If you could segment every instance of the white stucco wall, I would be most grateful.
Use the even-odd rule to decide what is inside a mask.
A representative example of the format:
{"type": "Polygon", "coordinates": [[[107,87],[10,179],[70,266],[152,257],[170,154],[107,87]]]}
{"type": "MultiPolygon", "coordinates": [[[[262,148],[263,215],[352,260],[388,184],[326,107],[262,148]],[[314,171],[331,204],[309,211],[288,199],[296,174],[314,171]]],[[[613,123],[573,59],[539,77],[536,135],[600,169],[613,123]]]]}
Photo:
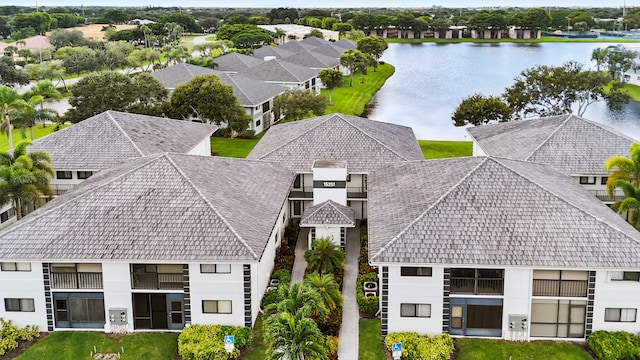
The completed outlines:
{"type": "Polygon", "coordinates": [[[211,146],[210,137],[206,137],[206,138],[196,145],[194,148],[190,150],[187,154],[194,155],[210,156],[211,154],[211,146]]]}
{"type": "Polygon", "coordinates": [[[442,334],[443,300],[443,291],[444,267],[432,267],[432,277],[426,277],[400,276],[400,266],[389,266],[389,286],[388,331],[391,332],[414,331],[422,334],[442,334]],[[413,318],[400,316],[400,303],[431,304],[431,318],[413,318]]]}
{"type": "Polygon", "coordinates": [[[475,140],[473,140],[472,147],[472,156],[486,156],[486,153],[483,151],[475,140]]]}
{"type": "MultiPolygon", "coordinates": [[[[624,331],[635,333],[640,332],[640,318],[638,312],[640,312],[640,282],[634,281],[621,281],[611,280],[612,271],[602,270],[596,270],[596,283],[593,316],[593,330],[624,331]],[[636,322],[605,322],[605,308],[630,308],[637,309],[636,318],[636,322]]],[[[639,271],[637,269],[628,271],[639,271]]]]}
{"type": "Polygon", "coordinates": [[[530,316],[532,285],[532,278],[533,270],[524,268],[505,268],[504,289],[503,312],[503,338],[513,341],[521,341],[528,340],[528,332],[516,331],[512,332],[509,328],[509,315],[525,315],[530,316]]]}
{"type": "MultiPolygon", "coordinates": [[[[102,267],[105,314],[106,323],[104,328],[105,332],[110,332],[114,331],[111,326],[109,319],[109,308],[126,308],[128,321],[127,327],[127,331],[134,331],[134,325],[132,297],[130,267],[129,262],[103,262],[102,267]]],[[[101,291],[99,290],[91,290],[94,291],[101,291]]]]}
{"type": "MultiPolygon", "coordinates": [[[[338,246],[340,246],[340,226],[330,226],[332,227],[326,226],[316,226],[316,239],[322,238],[326,238],[332,240],[332,242],[338,246]]],[[[311,246],[311,239],[309,235],[309,240],[308,247],[310,250],[311,246]]]]}
{"type": "MultiPolygon", "coordinates": [[[[191,312],[192,324],[216,324],[238,326],[244,326],[244,296],[243,263],[235,263],[231,264],[231,273],[222,274],[200,273],[200,263],[189,263],[190,282],[191,312]],[[232,314],[203,314],[202,309],[202,300],[232,300],[232,314]]],[[[209,262],[213,264],[218,263],[222,264],[225,262],[209,262]]]]}
{"type": "Polygon", "coordinates": [[[31,262],[31,271],[0,271],[0,302],[0,318],[7,320],[12,320],[17,326],[22,327],[29,325],[37,325],[41,331],[47,331],[47,323],[42,266],[41,262],[31,262]],[[35,312],[6,312],[4,298],[34,299],[35,312]]]}

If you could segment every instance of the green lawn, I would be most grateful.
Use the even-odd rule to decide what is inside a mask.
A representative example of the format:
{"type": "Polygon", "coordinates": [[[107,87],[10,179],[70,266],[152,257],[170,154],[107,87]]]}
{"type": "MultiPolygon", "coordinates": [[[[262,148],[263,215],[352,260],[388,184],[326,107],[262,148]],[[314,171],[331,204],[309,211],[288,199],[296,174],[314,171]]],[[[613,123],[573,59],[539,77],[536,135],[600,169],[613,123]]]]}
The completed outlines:
{"type": "Polygon", "coordinates": [[[124,346],[124,353],[121,360],[134,359],[174,360],[177,349],[177,341],[178,333],[138,333],[133,335],[117,336],[108,336],[100,332],[78,331],[61,331],[53,333],[38,341],[23,353],[17,360],[39,360],[43,359],[52,360],[88,359],[91,351],[95,345],[98,352],[103,353],[116,353],[124,346]]]}
{"type": "Polygon", "coordinates": [[[472,156],[472,142],[468,141],[444,141],[422,140],[418,140],[419,145],[422,150],[425,159],[449,158],[455,157],[472,156]]]}
{"type": "Polygon", "coordinates": [[[227,157],[241,158],[245,158],[251,151],[255,146],[260,139],[241,139],[233,138],[211,137],[211,149],[212,153],[217,153],[217,155],[227,157]]]}
{"type": "MultiPolygon", "coordinates": [[[[333,106],[328,106],[325,112],[326,114],[337,113],[341,113],[359,116],[363,113],[365,106],[382,86],[389,77],[393,75],[395,68],[389,64],[379,65],[376,73],[369,67],[368,74],[364,76],[364,83],[361,83],[362,76],[358,73],[354,74],[353,83],[353,87],[349,88],[349,76],[344,76],[344,81],[342,86],[333,90],[332,97],[333,106]]],[[[329,94],[328,90],[324,89],[320,92],[328,98],[329,94]]]]}
{"type": "Polygon", "coordinates": [[[379,319],[360,319],[359,324],[359,359],[372,360],[386,360],[387,358],[383,348],[381,337],[381,323],[379,319]]]}
{"type": "Polygon", "coordinates": [[[253,334],[253,349],[242,358],[244,360],[264,360],[266,357],[267,345],[264,341],[262,331],[262,317],[258,317],[254,325],[253,334]]]}
{"type": "MultiPolygon", "coordinates": [[[[38,125],[34,127],[34,137],[37,139],[43,137],[52,133],[55,125],[49,124],[48,123],[47,128],[42,128],[42,126],[38,125]]],[[[8,140],[4,133],[0,135],[0,151],[4,152],[9,149],[8,140]]],[[[15,128],[12,132],[12,137],[14,145],[23,140],[21,130],[15,128]]],[[[30,139],[29,131],[27,128],[26,133],[26,139],[30,139]]],[[[65,124],[61,126],[62,128],[70,126],[70,125],[65,124]]]]}
{"type": "Polygon", "coordinates": [[[577,344],[567,342],[553,341],[534,341],[527,343],[511,343],[500,340],[474,339],[467,338],[456,340],[456,348],[460,351],[455,359],[460,360],[545,360],[553,359],[572,360],[591,360],[593,359],[588,352],[577,344]]]}

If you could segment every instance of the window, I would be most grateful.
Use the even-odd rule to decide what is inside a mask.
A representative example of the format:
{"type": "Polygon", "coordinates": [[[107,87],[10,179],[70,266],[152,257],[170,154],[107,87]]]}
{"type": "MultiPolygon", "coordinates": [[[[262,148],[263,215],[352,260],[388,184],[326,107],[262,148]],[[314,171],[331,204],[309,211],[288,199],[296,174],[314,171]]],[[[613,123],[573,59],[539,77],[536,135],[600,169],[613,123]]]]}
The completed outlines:
{"type": "Polygon", "coordinates": [[[310,229],[310,233],[311,241],[317,240],[316,239],[316,229],[317,228],[313,227],[310,229]]]}
{"type": "Polygon", "coordinates": [[[72,179],[72,171],[56,171],[56,178],[59,179],[72,179]]]}
{"type": "Polygon", "coordinates": [[[262,111],[263,113],[267,113],[270,109],[270,102],[268,101],[262,104],[262,111]]]}
{"type": "Polygon", "coordinates": [[[451,268],[450,291],[453,294],[463,294],[484,295],[503,294],[504,282],[504,269],[479,269],[457,268],[451,268]]]}
{"type": "Polygon", "coordinates": [[[606,185],[608,180],[608,177],[602,177],[601,180],[601,185],[606,185]]]}
{"type": "Polygon", "coordinates": [[[104,302],[104,298],[102,293],[53,293],[53,300],[55,319],[55,326],[61,328],[103,328],[105,323],[106,316],[104,302]]]}
{"type": "Polygon", "coordinates": [[[406,304],[402,303],[401,306],[401,317],[423,317],[427,318],[431,317],[431,304],[406,304]]]}
{"type": "Polygon", "coordinates": [[[631,308],[605,308],[605,322],[635,322],[636,320],[637,309],[631,308]]]}
{"type": "Polygon", "coordinates": [[[589,271],[553,270],[534,270],[533,275],[533,290],[532,294],[535,296],[573,297],[587,297],[589,271]]]}
{"type": "Polygon", "coordinates": [[[428,277],[432,276],[432,268],[430,267],[401,267],[401,276],[423,276],[428,277]]]}
{"type": "Polygon", "coordinates": [[[311,81],[311,85],[314,86],[316,85],[316,78],[312,78],[311,81]]]}
{"type": "Polygon", "coordinates": [[[78,179],[86,179],[93,175],[93,171],[78,171],[77,173],[78,179]]]}
{"type": "Polygon", "coordinates": [[[7,221],[15,216],[15,209],[13,208],[11,208],[6,211],[0,214],[0,223],[3,223],[7,221]]]}
{"type": "Polygon", "coordinates": [[[202,309],[203,313],[208,314],[232,314],[232,301],[228,300],[202,300],[202,309]]]}
{"type": "Polygon", "coordinates": [[[310,84],[309,81],[306,81],[305,84],[305,89],[309,90],[308,89],[310,88],[310,84]]]}
{"type": "Polygon", "coordinates": [[[293,201],[293,215],[296,216],[301,216],[302,214],[302,208],[301,201],[293,201]]]}
{"type": "Polygon", "coordinates": [[[579,183],[582,184],[588,184],[592,185],[596,183],[596,177],[589,177],[581,176],[579,179],[579,183]]]}
{"type": "Polygon", "coordinates": [[[21,298],[5,298],[5,311],[10,312],[35,312],[34,299],[21,298]]]}
{"type": "Polygon", "coordinates": [[[28,262],[2,262],[0,265],[0,269],[3,271],[23,271],[27,272],[31,271],[31,264],[28,262]]]}
{"type": "Polygon", "coordinates": [[[224,273],[226,274],[231,273],[231,264],[201,264],[200,267],[200,272],[203,273],[224,273]]]}
{"type": "Polygon", "coordinates": [[[255,125],[257,127],[261,125],[261,120],[259,119],[257,119],[255,125]]]}
{"type": "Polygon", "coordinates": [[[627,281],[640,281],[640,272],[623,272],[623,276],[622,280],[627,281]]]}
{"type": "Polygon", "coordinates": [[[566,338],[583,338],[585,334],[586,308],[587,300],[549,300],[533,299],[531,310],[530,335],[533,337],[566,338]]]}
{"type": "Polygon", "coordinates": [[[351,182],[351,174],[348,174],[346,180],[346,182],[351,182]]]}

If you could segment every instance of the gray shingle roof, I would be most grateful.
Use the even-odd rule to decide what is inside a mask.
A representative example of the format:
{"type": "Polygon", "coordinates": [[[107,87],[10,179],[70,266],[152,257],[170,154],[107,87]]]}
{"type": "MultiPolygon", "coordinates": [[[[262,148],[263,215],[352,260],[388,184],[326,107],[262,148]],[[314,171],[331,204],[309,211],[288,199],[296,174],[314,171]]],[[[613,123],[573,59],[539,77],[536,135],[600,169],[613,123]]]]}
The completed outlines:
{"type": "Polygon", "coordinates": [[[35,141],[29,150],[45,150],[51,155],[53,168],[70,170],[77,169],[98,170],[108,168],[116,165],[127,159],[163,152],[170,152],[187,153],[198,144],[210,136],[218,127],[214,125],[136,114],[113,111],[106,111],[74,125],[35,141]]]}
{"type": "Polygon", "coordinates": [[[259,105],[280,94],[286,90],[286,87],[280,85],[269,83],[237,74],[230,75],[223,73],[217,73],[218,76],[221,82],[232,86],[234,94],[237,98],[240,105],[253,107],[259,105]]]}
{"type": "Polygon", "coordinates": [[[313,36],[311,36],[299,41],[302,44],[306,44],[315,47],[316,47],[331,43],[327,40],[323,39],[313,36]]]}
{"type": "Polygon", "coordinates": [[[254,261],[260,259],[285,202],[294,176],[291,172],[275,164],[248,160],[176,154],[157,154],[147,157],[139,158],[115,168],[98,173],[74,190],[57,198],[0,234],[0,259],[85,260],[130,259],[181,261],[194,260],[243,260],[254,261]],[[257,187],[256,178],[262,179],[257,187]]]}
{"type": "Polygon", "coordinates": [[[189,82],[194,77],[200,75],[216,74],[216,71],[212,69],[184,63],[180,63],[173,66],[156,71],[150,74],[163,85],[166,89],[173,89],[182,84],[189,82]]]}
{"type": "Polygon", "coordinates": [[[333,45],[346,49],[356,49],[357,45],[354,41],[349,40],[345,39],[343,39],[333,43],[333,45]]]}
{"type": "Polygon", "coordinates": [[[330,43],[311,49],[310,51],[321,54],[327,56],[339,59],[340,56],[346,49],[334,45],[330,43]]]}
{"type": "Polygon", "coordinates": [[[566,174],[572,175],[607,174],[603,167],[605,160],[614,155],[628,156],[629,146],[634,140],[606,126],[572,115],[561,115],[530,120],[518,121],[467,128],[468,132],[487,155],[504,157],[541,163],[552,167],[566,174]]]}
{"type": "Polygon", "coordinates": [[[281,59],[291,55],[295,52],[272,46],[263,46],[254,50],[253,57],[264,60],[264,58],[272,56],[277,59],[281,59]]]}
{"type": "Polygon", "coordinates": [[[297,52],[302,50],[309,49],[316,47],[316,45],[300,42],[302,41],[290,41],[286,43],[279,45],[278,48],[293,52],[297,52]]]}
{"type": "Polygon", "coordinates": [[[249,56],[233,52],[215,58],[215,62],[217,65],[216,70],[227,72],[237,72],[244,69],[257,65],[265,61],[263,60],[249,56]]]}
{"type": "Polygon", "coordinates": [[[244,70],[237,73],[250,78],[266,81],[277,82],[287,82],[298,83],[306,81],[314,77],[318,74],[319,70],[306,67],[274,59],[244,70]]]}
{"type": "Polygon", "coordinates": [[[307,50],[302,50],[281,60],[284,61],[306,67],[318,69],[331,68],[337,67],[339,64],[339,59],[335,57],[331,57],[307,50]]]}
{"type": "Polygon", "coordinates": [[[543,165],[528,162],[489,157],[470,157],[388,165],[368,176],[369,210],[369,258],[372,263],[409,263],[469,265],[640,268],[640,234],[616,214],[574,182],[571,178],[543,165]]]}
{"type": "Polygon", "coordinates": [[[309,119],[277,125],[273,130],[267,132],[250,153],[247,158],[265,160],[280,163],[296,173],[311,172],[314,161],[319,159],[330,160],[347,160],[348,171],[352,173],[367,173],[387,163],[423,159],[422,153],[411,128],[394,124],[375,121],[359,117],[340,114],[332,114],[309,119]]]}
{"type": "Polygon", "coordinates": [[[299,226],[308,227],[319,225],[340,225],[346,227],[355,227],[355,211],[351,208],[347,206],[344,206],[331,200],[328,200],[322,203],[305,208],[299,226]]]}

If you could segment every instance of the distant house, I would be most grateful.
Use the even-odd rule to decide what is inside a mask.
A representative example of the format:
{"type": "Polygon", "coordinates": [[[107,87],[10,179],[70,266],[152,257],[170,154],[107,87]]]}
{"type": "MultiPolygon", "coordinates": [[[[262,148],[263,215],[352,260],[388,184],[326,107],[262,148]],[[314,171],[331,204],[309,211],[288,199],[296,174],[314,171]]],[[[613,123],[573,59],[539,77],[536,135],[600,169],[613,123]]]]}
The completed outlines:
{"type": "Polygon", "coordinates": [[[640,261],[640,233],[564,174],[543,165],[522,161],[488,157],[463,158],[390,164],[372,173],[369,178],[369,212],[368,216],[369,262],[379,270],[382,335],[404,331],[432,334],[448,333],[457,336],[495,337],[515,341],[527,341],[533,339],[583,339],[595,330],[622,330],[637,333],[640,261]]]}
{"type": "Polygon", "coordinates": [[[233,52],[220,56],[215,58],[216,65],[215,70],[221,71],[227,73],[237,73],[237,72],[260,64],[264,62],[264,60],[249,56],[233,52]]]}
{"type": "Polygon", "coordinates": [[[254,61],[260,66],[264,61],[243,55],[238,57],[234,55],[223,58],[224,68],[238,70],[239,74],[228,74],[224,72],[189,64],[183,63],[153,72],[151,75],[159,81],[166,88],[171,92],[179,85],[188,83],[194,77],[198,75],[210,74],[218,76],[221,82],[232,86],[233,91],[239,103],[245,110],[252,120],[248,128],[259,133],[265,130],[280,119],[275,119],[273,112],[273,98],[285,91],[285,87],[242,75],[242,69],[249,70],[254,67],[246,67],[254,61]]]}
{"type": "Polygon", "coordinates": [[[306,49],[297,52],[292,55],[286,57],[281,60],[283,61],[295,64],[313,69],[321,70],[327,68],[338,69],[340,65],[339,57],[334,57],[328,56],[312,51],[306,49]]]}
{"type": "Polygon", "coordinates": [[[253,57],[264,60],[279,59],[289,56],[294,54],[294,52],[280,48],[275,46],[266,45],[254,50],[253,57]]]}
{"type": "Polygon", "coordinates": [[[268,83],[280,85],[293,89],[303,89],[310,90],[318,94],[320,93],[321,84],[318,75],[319,70],[306,67],[275,59],[274,59],[241,71],[237,74],[247,77],[263,81],[268,83]]]}
{"type": "Polygon", "coordinates": [[[467,128],[473,142],[473,156],[489,155],[534,162],[550,166],[571,177],[594,195],[606,203],[610,204],[622,198],[622,192],[617,192],[615,198],[608,197],[605,190],[608,174],[604,169],[603,164],[609,158],[616,155],[627,156],[632,142],[637,141],[607,126],[570,114],[529,120],[515,121],[467,128]]]}

